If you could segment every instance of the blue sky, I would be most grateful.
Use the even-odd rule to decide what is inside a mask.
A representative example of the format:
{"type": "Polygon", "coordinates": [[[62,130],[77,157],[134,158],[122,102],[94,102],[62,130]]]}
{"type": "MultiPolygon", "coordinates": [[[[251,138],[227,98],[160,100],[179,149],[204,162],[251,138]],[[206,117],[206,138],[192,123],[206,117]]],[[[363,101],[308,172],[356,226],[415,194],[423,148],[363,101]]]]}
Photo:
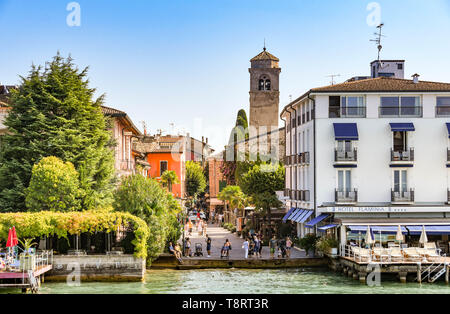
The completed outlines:
{"type": "MultiPolygon", "coordinates": [[[[140,128],[144,120],[152,133],[159,129],[170,131],[172,122],[176,129],[190,131],[195,137],[208,136],[212,145],[218,150],[225,144],[239,108],[248,109],[249,59],[261,52],[265,37],[268,50],[281,59],[281,109],[289,100],[289,94],[294,98],[311,88],[330,84],[328,74],[340,74],[339,82],[355,75],[368,75],[369,63],[376,58],[376,47],[370,40],[375,28],[367,24],[367,5],[373,1],[355,0],[336,1],[270,0],[145,0],[79,0],[81,11],[81,27],[69,27],[66,23],[68,0],[0,0],[0,25],[2,44],[0,51],[0,82],[7,84],[19,83],[19,75],[26,75],[32,63],[41,64],[51,59],[59,49],[63,55],[71,54],[80,67],[90,66],[91,85],[106,95],[106,105],[126,111],[140,128]]],[[[389,0],[379,2],[386,35],[382,58],[403,58],[407,60],[406,73],[408,77],[417,71],[423,80],[450,81],[450,0],[389,0]]]]}

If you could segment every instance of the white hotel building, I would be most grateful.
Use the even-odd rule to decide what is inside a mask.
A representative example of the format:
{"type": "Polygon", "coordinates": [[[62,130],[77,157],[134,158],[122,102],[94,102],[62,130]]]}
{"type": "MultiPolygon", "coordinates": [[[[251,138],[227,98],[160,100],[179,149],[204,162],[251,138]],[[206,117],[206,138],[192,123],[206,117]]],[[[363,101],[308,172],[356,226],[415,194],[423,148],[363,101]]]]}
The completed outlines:
{"type": "Polygon", "coordinates": [[[412,80],[403,79],[404,60],[384,60],[381,67],[377,60],[371,63],[372,77],[356,77],[344,83],[312,89],[285,107],[280,115],[286,126],[286,200],[287,213],[283,220],[296,224],[298,236],[302,236],[312,231],[336,233],[343,245],[358,233],[365,232],[368,226],[386,242],[394,238],[399,226],[411,241],[418,240],[423,225],[431,241],[439,241],[448,245],[448,235],[450,231],[450,177],[449,133],[450,129],[450,83],[441,83],[420,81],[417,74],[412,80]]]}

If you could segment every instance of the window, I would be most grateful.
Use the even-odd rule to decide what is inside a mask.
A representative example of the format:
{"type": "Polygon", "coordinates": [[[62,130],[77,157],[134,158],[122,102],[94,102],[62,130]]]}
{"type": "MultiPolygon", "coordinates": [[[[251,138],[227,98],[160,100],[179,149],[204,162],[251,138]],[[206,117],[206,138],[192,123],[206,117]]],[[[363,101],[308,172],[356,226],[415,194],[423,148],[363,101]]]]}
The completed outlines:
{"type": "Polygon", "coordinates": [[[341,116],[353,116],[364,117],[365,115],[365,106],[364,97],[360,96],[345,96],[347,97],[342,97],[341,102],[341,116]]]}
{"type": "Polygon", "coordinates": [[[407,170],[395,170],[394,173],[394,192],[407,192],[407,170]]]}
{"type": "Polygon", "coordinates": [[[160,176],[166,171],[168,170],[168,161],[160,161],[160,176]]]}
{"type": "Polygon", "coordinates": [[[341,192],[347,192],[351,191],[352,184],[351,179],[351,170],[339,170],[338,173],[338,191],[341,192]]]}
{"type": "Polygon", "coordinates": [[[403,70],[403,64],[399,63],[398,65],[397,63],[397,69],[399,70],[403,70]]]}
{"type": "Polygon", "coordinates": [[[395,152],[403,152],[407,151],[407,132],[401,132],[395,131],[397,132],[393,132],[393,148],[395,152]]]}
{"type": "Polygon", "coordinates": [[[269,78],[265,76],[264,76],[259,80],[258,85],[258,90],[263,91],[270,91],[271,89],[271,82],[269,78]]]}
{"type": "Polygon", "coordinates": [[[329,118],[339,118],[340,116],[340,100],[341,102],[340,96],[330,96],[329,99],[329,118]]]}
{"type": "Polygon", "coordinates": [[[338,151],[343,152],[351,152],[352,150],[352,142],[350,141],[337,141],[337,147],[338,151]]]}
{"type": "Polygon", "coordinates": [[[380,97],[381,103],[380,112],[380,116],[421,116],[422,113],[420,101],[420,97],[416,96],[410,96],[400,97],[397,96],[393,97],[380,97]]]}
{"type": "Polygon", "coordinates": [[[450,97],[437,97],[436,108],[436,112],[438,116],[450,116],[450,97]]]}

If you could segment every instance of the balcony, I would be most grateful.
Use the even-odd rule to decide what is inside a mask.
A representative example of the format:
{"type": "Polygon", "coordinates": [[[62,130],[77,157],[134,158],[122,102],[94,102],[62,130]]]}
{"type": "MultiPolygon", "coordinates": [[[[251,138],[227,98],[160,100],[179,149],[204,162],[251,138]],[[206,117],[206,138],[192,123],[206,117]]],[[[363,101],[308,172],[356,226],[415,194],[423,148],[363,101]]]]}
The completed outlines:
{"type": "Polygon", "coordinates": [[[450,150],[448,147],[447,150],[447,167],[450,168],[450,150]]]}
{"type": "Polygon", "coordinates": [[[358,156],[357,154],[357,150],[355,147],[355,149],[348,151],[336,149],[335,150],[334,166],[349,166],[356,165],[358,156]]]}
{"type": "Polygon", "coordinates": [[[349,190],[337,190],[336,188],[335,193],[335,203],[338,204],[344,204],[342,205],[349,204],[353,204],[357,203],[358,199],[358,194],[357,189],[349,190]]]}
{"type": "Polygon", "coordinates": [[[302,196],[301,200],[305,202],[309,202],[310,200],[310,191],[308,190],[302,190],[304,191],[300,191],[302,192],[302,196]]]}
{"type": "Polygon", "coordinates": [[[436,117],[450,117],[450,106],[436,106],[436,117]]]}
{"type": "Polygon", "coordinates": [[[299,157],[299,161],[298,163],[299,163],[304,166],[311,164],[310,163],[310,153],[308,152],[304,152],[299,154],[301,155],[297,156],[299,157]]]}
{"type": "Polygon", "coordinates": [[[290,197],[290,189],[284,189],[284,196],[286,197],[290,197]]]}
{"type": "Polygon", "coordinates": [[[403,151],[402,151],[391,149],[391,166],[398,166],[402,165],[407,166],[412,166],[414,163],[414,148],[410,148],[409,150],[403,151]]]}
{"type": "Polygon", "coordinates": [[[365,118],[366,116],[366,107],[344,107],[330,106],[329,111],[329,117],[332,118],[365,118]]]}
{"type": "Polygon", "coordinates": [[[448,190],[447,195],[447,204],[450,204],[450,190],[448,190]]]}
{"type": "Polygon", "coordinates": [[[382,117],[393,117],[391,118],[398,117],[422,117],[422,107],[420,106],[403,106],[399,107],[397,106],[393,107],[383,106],[379,108],[379,116],[382,117]]]}
{"type": "Polygon", "coordinates": [[[391,203],[394,204],[413,204],[414,202],[414,191],[415,190],[411,189],[408,191],[396,191],[392,190],[391,193],[391,203]]]}

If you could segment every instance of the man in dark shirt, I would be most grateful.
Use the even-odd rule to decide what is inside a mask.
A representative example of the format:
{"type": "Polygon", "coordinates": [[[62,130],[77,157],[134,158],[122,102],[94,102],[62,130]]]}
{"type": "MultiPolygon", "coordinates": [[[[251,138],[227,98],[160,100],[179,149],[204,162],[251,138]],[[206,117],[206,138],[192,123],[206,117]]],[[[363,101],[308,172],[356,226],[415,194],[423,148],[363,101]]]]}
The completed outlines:
{"type": "Polygon", "coordinates": [[[211,247],[212,239],[208,236],[210,235],[206,235],[206,243],[207,243],[206,247],[207,253],[207,257],[210,257],[211,253],[211,247]]]}

